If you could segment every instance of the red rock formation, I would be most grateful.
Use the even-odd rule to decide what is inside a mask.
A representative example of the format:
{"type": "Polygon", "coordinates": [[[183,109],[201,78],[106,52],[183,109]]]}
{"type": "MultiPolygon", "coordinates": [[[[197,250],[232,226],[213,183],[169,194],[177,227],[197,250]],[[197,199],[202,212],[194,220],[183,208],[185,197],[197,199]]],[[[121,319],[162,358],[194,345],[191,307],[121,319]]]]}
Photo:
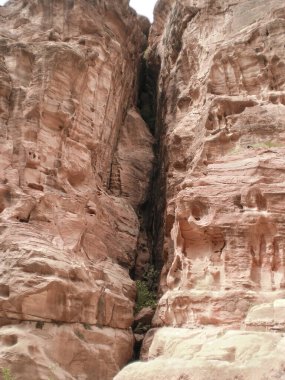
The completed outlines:
{"type": "Polygon", "coordinates": [[[163,226],[157,236],[158,261],[163,263],[160,283],[161,295],[153,322],[154,330],[149,331],[144,342],[142,359],[149,362],[131,364],[117,376],[116,380],[138,379],[210,380],[227,379],[280,379],[284,377],[285,359],[285,339],[283,334],[285,326],[285,220],[284,216],[285,204],[285,56],[284,52],[285,14],[284,1],[272,0],[266,2],[259,0],[160,0],[156,6],[155,19],[150,35],[149,62],[155,71],[159,66],[157,132],[160,137],[160,151],[161,171],[156,197],[161,214],[165,203],[160,190],[165,189],[166,201],[163,226]]]}
{"type": "Polygon", "coordinates": [[[135,108],[140,55],[145,47],[147,26],[128,6],[128,2],[71,0],[50,1],[38,0],[12,0],[0,9],[0,139],[0,326],[0,367],[10,368],[15,379],[89,379],[110,380],[132,356],[133,342],[132,326],[135,286],[129,276],[129,270],[133,267],[140,228],[139,211],[146,198],[153,162],[152,137],[146,125],[135,108]]]}
{"type": "MultiPolygon", "coordinates": [[[[148,23],[129,8],[128,1],[95,0],[10,0],[0,11],[0,306],[0,367],[10,368],[14,378],[24,380],[37,379],[134,380],[209,380],[267,380],[284,378],[285,358],[285,196],[285,56],[284,51],[285,9],[283,0],[160,0],[156,4],[155,19],[144,56],[148,62],[142,69],[148,72],[138,95],[140,59],[145,48],[148,23]],[[132,358],[134,338],[131,330],[136,290],[128,272],[133,271],[136,278],[142,278],[151,255],[161,272],[158,306],[142,346],[141,362],[132,364],[116,374],[132,358]],[[154,138],[136,108],[136,103],[140,105],[143,116],[154,130],[153,111],[157,104],[156,133],[159,167],[153,186],[153,195],[148,193],[152,180],[154,138]],[[152,254],[146,237],[151,227],[154,244],[152,254]]],[[[140,333],[136,335],[137,348],[144,336],[140,333]]]]}

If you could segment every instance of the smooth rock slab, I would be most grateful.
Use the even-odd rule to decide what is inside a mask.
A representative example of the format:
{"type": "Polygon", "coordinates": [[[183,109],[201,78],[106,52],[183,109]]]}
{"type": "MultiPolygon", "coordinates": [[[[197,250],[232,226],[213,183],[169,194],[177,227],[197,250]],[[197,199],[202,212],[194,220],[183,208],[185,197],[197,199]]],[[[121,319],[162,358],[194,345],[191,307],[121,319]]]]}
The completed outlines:
{"type": "Polygon", "coordinates": [[[230,380],[234,379],[247,380],[261,379],[265,380],[278,379],[285,379],[284,355],[285,345],[285,334],[258,332],[228,331],[216,328],[197,329],[193,330],[178,328],[162,328],[157,330],[149,350],[148,362],[130,364],[116,376],[114,380],[130,380],[135,378],[139,380],[169,379],[174,380],[230,380]]]}

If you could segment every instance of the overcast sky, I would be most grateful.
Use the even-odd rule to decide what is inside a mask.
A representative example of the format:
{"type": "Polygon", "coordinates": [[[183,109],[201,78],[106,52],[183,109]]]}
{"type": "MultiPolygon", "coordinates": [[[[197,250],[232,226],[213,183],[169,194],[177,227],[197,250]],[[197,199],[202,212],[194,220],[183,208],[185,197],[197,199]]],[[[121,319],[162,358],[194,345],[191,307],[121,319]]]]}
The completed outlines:
{"type": "Polygon", "coordinates": [[[152,22],[153,20],[153,11],[156,1],[157,0],[130,0],[130,6],[134,8],[139,14],[147,16],[152,22]]]}
{"type": "MultiPolygon", "coordinates": [[[[152,22],[153,19],[153,9],[156,2],[156,0],[130,0],[130,4],[139,14],[147,16],[152,22]]],[[[0,0],[0,5],[2,5],[8,0],[0,0]]]]}

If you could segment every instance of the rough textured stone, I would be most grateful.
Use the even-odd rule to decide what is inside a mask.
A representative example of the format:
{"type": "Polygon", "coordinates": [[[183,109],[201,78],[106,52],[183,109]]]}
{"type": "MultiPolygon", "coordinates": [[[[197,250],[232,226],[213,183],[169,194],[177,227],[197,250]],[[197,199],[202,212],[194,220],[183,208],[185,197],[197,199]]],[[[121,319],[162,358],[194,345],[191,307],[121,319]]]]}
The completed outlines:
{"type": "Polygon", "coordinates": [[[1,366],[10,368],[14,378],[23,380],[36,379],[58,379],[62,380],[83,379],[92,379],[96,380],[111,379],[128,360],[132,356],[133,338],[131,334],[125,330],[97,327],[79,324],[55,324],[38,323],[37,328],[34,323],[25,322],[18,325],[1,327],[1,366]]]}
{"type": "Polygon", "coordinates": [[[163,223],[156,221],[158,262],[162,267],[160,286],[161,296],[153,322],[153,327],[159,327],[145,346],[143,356],[148,362],[132,364],[121,372],[115,379],[186,379],[197,380],[210,379],[285,379],[284,313],[285,281],[285,221],[284,217],[285,201],[285,101],[285,56],[284,51],[285,17],[284,0],[272,0],[265,2],[258,0],[160,0],[156,7],[154,24],[151,29],[148,53],[149,65],[158,72],[158,92],[157,135],[160,139],[160,176],[157,181],[156,198],[157,216],[163,215],[163,223]]]}
{"type": "Polygon", "coordinates": [[[0,11],[0,361],[0,367],[11,368],[14,379],[103,380],[160,380],[264,380],[285,379],[285,158],[285,13],[284,0],[158,0],[147,48],[148,22],[129,8],[128,1],[97,0],[10,0],[0,11]],[[140,355],[142,362],[134,363],[117,373],[133,357],[137,356],[142,337],[132,333],[135,286],[129,275],[142,279],[151,257],[156,269],[161,269],[159,289],[160,297],[150,329],[145,335],[140,355]],[[157,175],[153,175],[154,141],[159,161],[157,175]],[[155,134],[154,138],[140,115],[137,106],[155,134]],[[156,124],[153,112],[157,105],[156,124]],[[148,61],[141,63],[142,54],[148,61]]]}
{"type": "Polygon", "coordinates": [[[258,332],[224,331],[219,328],[209,328],[192,330],[183,328],[177,329],[166,327],[158,330],[149,351],[148,362],[134,363],[129,365],[114,378],[118,380],[135,379],[141,380],[145,379],[172,380],[183,379],[187,380],[197,379],[202,380],[215,379],[284,379],[284,361],[285,339],[281,334],[264,333],[258,332]]]}
{"type": "Polygon", "coordinates": [[[0,263],[0,366],[10,368],[14,379],[111,379],[132,356],[133,336],[131,329],[135,296],[135,286],[128,274],[135,264],[138,241],[144,238],[140,232],[140,208],[146,199],[153,163],[153,138],[136,108],[140,57],[145,48],[148,23],[129,8],[128,1],[42,0],[13,0],[0,9],[0,263]]]}
{"type": "Polygon", "coordinates": [[[151,325],[152,319],[154,315],[154,311],[152,307],[144,307],[135,315],[134,322],[134,326],[143,325],[143,326],[147,325],[151,325]]]}

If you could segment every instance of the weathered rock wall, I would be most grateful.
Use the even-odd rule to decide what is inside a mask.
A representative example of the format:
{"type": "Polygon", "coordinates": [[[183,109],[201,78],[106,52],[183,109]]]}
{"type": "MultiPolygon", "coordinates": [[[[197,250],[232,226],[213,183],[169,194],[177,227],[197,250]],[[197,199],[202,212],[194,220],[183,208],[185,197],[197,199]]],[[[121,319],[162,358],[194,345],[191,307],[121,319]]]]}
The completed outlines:
{"type": "Polygon", "coordinates": [[[128,1],[61,0],[57,1],[33,0],[12,0],[0,9],[0,266],[0,367],[10,368],[15,379],[110,379],[132,358],[133,338],[131,330],[135,297],[135,285],[128,275],[135,262],[137,246],[145,237],[140,234],[140,210],[146,199],[153,163],[153,138],[135,107],[137,101],[139,60],[146,43],[147,23],[139,18],[128,6],[128,1]]]}
{"type": "Polygon", "coordinates": [[[259,0],[160,0],[156,6],[155,21],[150,34],[149,63],[154,69],[159,67],[157,123],[157,133],[160,139],[160,172],[155,195],[157,211],[157,262],[163,264],[160,281],[161,296],[152,324],[155,329],[149,331],[142,350],[142,359],[148,362],[131,364],[119,374],[116,379],[238,379],[285,379],[285,342],[283,333],[285,328],[285,222],[284,218],[285,200],[285,55],[284,51],[285,9],[283,0],[271,0],[266,2],[259,0]]]}

